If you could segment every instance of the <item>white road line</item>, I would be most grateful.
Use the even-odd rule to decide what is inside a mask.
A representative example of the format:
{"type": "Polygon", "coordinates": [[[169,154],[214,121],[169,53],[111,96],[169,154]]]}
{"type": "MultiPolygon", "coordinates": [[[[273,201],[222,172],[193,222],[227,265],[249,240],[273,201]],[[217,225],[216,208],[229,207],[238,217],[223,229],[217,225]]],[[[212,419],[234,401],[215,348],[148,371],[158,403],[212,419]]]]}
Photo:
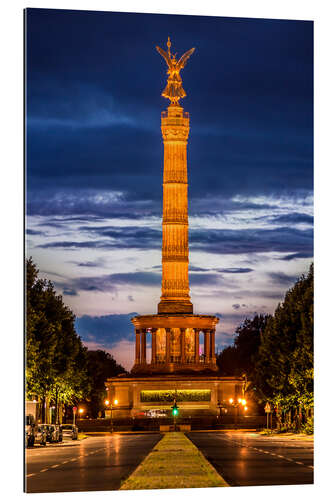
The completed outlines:
{"type": "Polygon", "coordinates": [[[304,463],[298,461],[294,462],[299,465],[304,465],[304,463]]]}
{"type": "Polygon", "coordinates": [[[308,468],[313,469],[315,468],[312,466],[308,466],[308,468]]]}
{"type": "Polygon", "coordinates": [[[31,477],[37,474],[33,473],[30,473],[32,474],[28,474],[27,477],[31,477]]]}
{"type": "Polygon", "coordinates": [[[269,452],[268,451],[264,451],[264,453],[269,454],[269,452]]]}
{"type": "Polygon", "coordinates": [[[281,458],[285,458],[285,457],[281,455],[277,455],[277,457],[281,458]]]}
{"type": "Polygon", "coordinates": [[[40,473],[44,472],[48,470],[48,468],[44,468],[46,469],[43,469],[39,471],[40,473]]]}
{"type": "Polygon", "coordinates": [[[289,461],[293,462],[293,460],[289,458],[285,457],[286,460],[289,461]]]}
{"type": "Polygon", "coordinates": [[[60,464],[54,464],[56,465],[52,465],[51,468],[54,468],[59,467],[60,464]]]}
{"type": "Polygon", "coordinates": [[[76,461],[78,459],[76,458],[72,458],[71,461],[76,461]]]}
{"type": "Polygon", "coordinates": [[[64,461],[63,460],[62,464],[65,464],[69,462],[68,460],[64,461]]]}

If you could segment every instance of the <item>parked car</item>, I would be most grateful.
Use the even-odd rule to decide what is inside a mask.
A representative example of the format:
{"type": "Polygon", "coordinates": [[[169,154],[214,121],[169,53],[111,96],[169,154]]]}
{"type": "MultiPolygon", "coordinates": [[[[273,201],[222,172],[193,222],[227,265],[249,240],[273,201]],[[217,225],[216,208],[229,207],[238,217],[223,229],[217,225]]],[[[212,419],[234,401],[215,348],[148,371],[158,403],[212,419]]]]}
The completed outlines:
{"type": "MultiPolygon", "coordinates": [[[[45,430],[46,434],[46,438],[47,442],[53,443],[55,442],[59,442],[60,438],[59,427],[54,424],[41,424],[42,426],[45,430]]],[[[62,436],[61,439],[62,441],[62,436]]]]}
{"type": "Polygon", "coordinates": [[[78,428],[76,425],[70,424],[62,424],[62,432],[63,438],[70,438],[73,440],[77,440],[78,438],[78,428]]]}
{"type": "Polygon", "coordinates": [[[33,415],[29,414],[25,416],[25,446],[28,447],[34,446],[35,439],[36,433],[36,425],[35,420],[33,415]]]}
{"type": "Polygon", "coordinates": [[[46,446],[47,441],[46,436],[47,436],[45,428],[41,425],[37,425],[36,427],[36,431],[34,443],[36,444],[40,444],[42,446],[46,446]]]}

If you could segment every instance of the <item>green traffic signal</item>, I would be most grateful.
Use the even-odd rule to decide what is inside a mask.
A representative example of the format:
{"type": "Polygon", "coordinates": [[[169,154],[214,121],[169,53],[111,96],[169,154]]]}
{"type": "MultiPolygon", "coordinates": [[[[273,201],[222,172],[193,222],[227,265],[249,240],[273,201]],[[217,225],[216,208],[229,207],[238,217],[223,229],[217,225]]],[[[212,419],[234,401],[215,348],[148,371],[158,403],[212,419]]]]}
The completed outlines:
{"type": "Polygon", "coordinates": [[[178,414],[178,408],[177,403],[174,403],[173,407],[172,405],[172,414],[173,416],[177,416],[178,414]]]}

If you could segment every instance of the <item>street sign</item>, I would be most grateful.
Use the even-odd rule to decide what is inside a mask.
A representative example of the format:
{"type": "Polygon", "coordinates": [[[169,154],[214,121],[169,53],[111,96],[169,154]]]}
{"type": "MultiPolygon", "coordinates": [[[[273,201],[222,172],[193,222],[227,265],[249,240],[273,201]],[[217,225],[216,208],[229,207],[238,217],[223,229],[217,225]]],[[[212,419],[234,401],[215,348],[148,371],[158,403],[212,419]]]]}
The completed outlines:
{"type": "Polygon", "coordinates": [[[267,413],[271,413],[272,411],[270,404],[267,402],[265,406],[265,412],[267,413]]]}

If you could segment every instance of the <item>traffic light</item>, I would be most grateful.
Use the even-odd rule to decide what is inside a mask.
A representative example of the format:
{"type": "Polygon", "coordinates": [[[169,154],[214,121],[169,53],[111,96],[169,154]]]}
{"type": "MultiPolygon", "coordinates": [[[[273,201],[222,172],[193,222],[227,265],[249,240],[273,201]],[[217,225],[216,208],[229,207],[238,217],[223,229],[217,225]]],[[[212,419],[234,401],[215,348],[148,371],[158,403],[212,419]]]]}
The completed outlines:
{"type": "Polygon", "coordinates": [[[179,410],[178,409],[177,403],[175,402],[172,407],[172,414],[174,417],[178,415],[179,410]]]}

